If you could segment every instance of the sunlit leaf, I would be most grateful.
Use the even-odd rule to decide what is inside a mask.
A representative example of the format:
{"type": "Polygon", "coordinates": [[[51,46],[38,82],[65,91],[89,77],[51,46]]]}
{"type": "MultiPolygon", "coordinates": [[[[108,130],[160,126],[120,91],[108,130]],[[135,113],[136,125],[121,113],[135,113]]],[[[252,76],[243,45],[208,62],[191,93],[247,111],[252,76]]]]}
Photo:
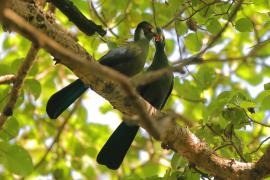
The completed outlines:
{"type": "Polygon", "coordinates": [[[41,86],[39,82],[40,81],[38,81],[34,79],[26,79],[24,85],[25,83],[25,87],[28,92],[32,94],[35,98],[36,99],[40,96],[41,92],[41,86]]]}
{"type": "Polygon", "coordinates": [[[253,24],[251,20],[247,18],[242,18],[236,21],[236,29],[241,32],[251,32],[253,29],[253,24]]]}
{"type": "Polygon", "coordinates": [[[0,142],[0,162],[2,162],[7,169],[11,172],[22,176],[25,176],[29,174],[33,171],[33,165],[32,160],[30,156],[27,151],[26,151],[21,147],[17,145],[9,145],[9,144],[4,142],[0,142]]]}
{"type": "Polygon", "coordinates": [[[207,29],[210,33],[215,34],[217,34],[222,28],[222,27],[218,20],[214,18],[212,18],[208,20],[207,25],[207,29]]]}
{"type": "Polygon", "coordinates": [[[9,140],[17,136],[19,131],[19,124],[17,120],[13,117],[12,117],[8,119],[7,120],[3,126],[0,130],[0,139],[7,140],[9,140]]]}
{"type": "Polygon", "coordinates": [[[191,52],[195,51],[199,51],[201,49],[202,43],[197,34],[195,33],[191,33],[186,37],[185,38],[185,45],[189,51],[190,50],[191,52]]]}

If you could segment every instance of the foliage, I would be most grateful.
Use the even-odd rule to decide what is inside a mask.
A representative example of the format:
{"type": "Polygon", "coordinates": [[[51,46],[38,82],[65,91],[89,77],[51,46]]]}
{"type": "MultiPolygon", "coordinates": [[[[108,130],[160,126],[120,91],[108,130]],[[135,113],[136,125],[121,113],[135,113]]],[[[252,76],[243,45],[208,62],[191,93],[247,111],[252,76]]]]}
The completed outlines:
{"type": "MultiPolygon", "coordinates": [[[[56,121],[52,121],[46,116],[45,106],[48,99],[52,94],[65,85],[75,79],[71,72],[62,66],[53,64],[52,58],[44,50],[40,50],[36,61],[27,77],[12,117],[5,123],[0,132],[0,179],[9,179],[20,176],[32,179],[43,176],[58,179],[74,179],[78,178],[91,179],[106,177],[114,179],[120,178],[127,179],[198,179],[208,173],[190,164],[181,156],[162,149],[159,142],[152,141],[146,133],[142,131],[137,137],[123,164],[118,171],[111,171],[95,162],[96,155],[109,136],[113,129],[98,119],[104,116],[112,125],[112,116],[121,115],[106,102],[98,100],[105,104],[100,106],[100,112],[90,111],[94,106],[85,106],[94,99],[84,97],[83,104],[74,112],[44,161],[37,167],[36,165],[44,155],[59,131],[62,124],[72,110],[72,106],[56,121]]],[[[203,63],[186,67],[184,75],[175,73],[174,89],[171,96],[166,105],[165,110],[174,110],[195,124],[191,129],[193,133],[206,142],[221,156],[243,161],[255,161],[261,156],[265,149],[267,142],[260,144],[268,135],[269,129],[263,124],[269,124],[270,97],[269,82],[270,73],[269,58],[270,52],[268,42],[270,22],[268,13],[270,8],[269,0],[248,0],[243,3],[241,8],[225,30],[210,49],[202,55],[203,63]],[[256,47],[265,40],[261,48],[256,47]],[[248,54],[254,49],[254,54],[248,54]]],[[[177,61],[198,53],[223,29],[235,7],[235,1],[168,0],[157,0],[154,4],[157,13],[153,15],[152,5],[150,1],[131,0],[125,1],[117,0],[95,1],[94,5],[101,16],[97,17],[93,10],[89,10],[89,5],[87,1],[74,1],[75,5],[96,23],[101,24],[101,17],[106,24],[118,37],[109,33],[103,40],[96,35],[89,37],[75,30],[80,43],[97,59],[103,55],[106,51],[132,38],[132,34],[138,22],[145,20],[153,23],[156,17],[157,25],[164,27],[167,46],[167,53],[171,62],[177,61]]],[[[18,34],[12,33],[8,34],[1,29],[0,48],[0,75],[15,74],[19,65],[23,60],[30,46],[30,42],[18,34]]],[[[7,85],[0,85],[0,110],[6,104],[11,87],[7,85]]],[[[74,32],[74,26],[62,13],[56,10],[56,18],[65,28],[74,32]]],[[[152,44],[149,55],[149,64],[155,51],[152,44]]],[[[182,124],[181,118],[178,124],[182,124]]]]}

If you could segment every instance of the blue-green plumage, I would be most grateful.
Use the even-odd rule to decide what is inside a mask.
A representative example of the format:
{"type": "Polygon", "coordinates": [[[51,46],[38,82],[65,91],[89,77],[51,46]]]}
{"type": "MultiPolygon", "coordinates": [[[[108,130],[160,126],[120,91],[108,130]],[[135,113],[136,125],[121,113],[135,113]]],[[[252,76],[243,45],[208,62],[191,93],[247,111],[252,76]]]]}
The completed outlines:
{"type": "MultiPolygon", "coordinates": [[[[128,76],[133,76],[140,72],[143,68],[145,63],[148,52],[149,46],[149,42],[155,34],[152,31],[152,25],[147,22],[143,21],[144,22],[139,23],[135,31],[134,42],[128,43],[126,46],[113,49],[101,58],[100,58],[99,62],[103,65],[110,67],[128,76]]],[[[46,109],[48,115],[51,119],[55,119],[66,109],[79,97],[88,89],[83,83],[80,79],[79,79],[74,82],[59,91],[53,95],[52,95],[47,104],[46,109]]]]}
{"type": "MultiPolygon", "coordinates": [[[[129,148],[137,133],[139,126],[132,125],[128,125],[123,121],[113,133],[103,147],[99,153],[97,157],[97,162],[106,166],[111,169],[117,169],[121,164],[129,148]]],[[[140,95],[153,106],[157,109],[161,110],[165,104],[172,90],[173,86],[173,73],[161,77],[157,80],[143,86],[138,87],[137,90],[140,95]]],[[[157,28],[157,34],[155,38],[155,42],[156,50],[155,55],[153,61],[151,65],[147,71],[151,71],[160,69],[168,66],[168,60],[166,54],[164,50],[165,45],[165,41],[162,33],[160,28],[157,28]]]]}

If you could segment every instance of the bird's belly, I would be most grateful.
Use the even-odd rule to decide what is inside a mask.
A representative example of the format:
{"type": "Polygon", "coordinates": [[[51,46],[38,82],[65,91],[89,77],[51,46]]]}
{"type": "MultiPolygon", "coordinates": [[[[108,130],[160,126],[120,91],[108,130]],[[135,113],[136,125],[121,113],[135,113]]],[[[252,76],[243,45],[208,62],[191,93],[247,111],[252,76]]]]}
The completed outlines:
{"type": "Polygon", "coordinates": [[[170,84],[165,84],[168,82],[164,81],[160,82],[156,81],[156,82],[151,83],[151,85],[149,85],[146,91],[142,94],[143,98],[147,101],[153,106],[158,109],[162,106],[164,102],[169,90],[170,84]]]}

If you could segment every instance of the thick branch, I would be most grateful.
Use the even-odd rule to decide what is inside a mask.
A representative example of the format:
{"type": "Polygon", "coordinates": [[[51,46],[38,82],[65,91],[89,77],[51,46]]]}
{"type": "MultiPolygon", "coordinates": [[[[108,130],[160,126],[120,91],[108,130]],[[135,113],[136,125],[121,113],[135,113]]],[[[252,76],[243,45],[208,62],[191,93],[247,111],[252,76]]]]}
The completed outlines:
{"type": "Polygon", "coordinates": [[[102,26],[96,24],[92,21],[85,17],[80,11],[73,3],[72,1],[68,0],[51,0],[52,3],[66,15],[69,19],[71,21],[75,24],[76,24],[79,29],[83,32],[88,35],[92,35],[96,32],[102,36],[106,35],[106,31],[102,29],[102,26]]]}
{"type": "MultiPolygon", "coordinates": [[[[18,14],[28,20],[34,26],[31,26],[21,18],[9,10],[4,10],[4,15],[6,22],[12,28],[31,40],[38,43],[62,63],[69,68],[94,90],[108,100],[116,108],[122,112],[130,115],[137,114],[141,117],[140,125],[146,129],[151,135],[160,140],[167,146],[181,154],[191,162],[208,171],[211,175],[226,179],[257,179],[261,177],[254,173],[255,164],[251,163],[244,163],[233,160],[220,157],[214,151],[209,148],[207,144],[201,141],[186,128],[180,128],[170,116],[164,115],[157,111],[141,98],[137,95],[128,78],[115,71],[96,63],[88,53],[84,49],[57,26],[54,22],[50,22],[42,12],[42,11],[32,7],[30,4],[21,2],[17,0],[12,0],[10,7],[18,14]],[[41,28],[35,19],[36,16],[41,16],[42,21],[37,21],[43,24],[41,28]],[[56,40],[58,44],[49,38],[56,40]],[[41,34],[37,29],[43,32],[41,34]],[[63,39],[68,40],[63,42],[63,39]],[[43,33],[47,35],[46,37],[43,33]]],[[[267,169],[265,174],[270,174],[267,169]]],[[[255,166],[260,169],[261,166],[255,166]]]]}

